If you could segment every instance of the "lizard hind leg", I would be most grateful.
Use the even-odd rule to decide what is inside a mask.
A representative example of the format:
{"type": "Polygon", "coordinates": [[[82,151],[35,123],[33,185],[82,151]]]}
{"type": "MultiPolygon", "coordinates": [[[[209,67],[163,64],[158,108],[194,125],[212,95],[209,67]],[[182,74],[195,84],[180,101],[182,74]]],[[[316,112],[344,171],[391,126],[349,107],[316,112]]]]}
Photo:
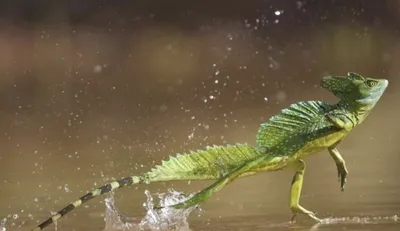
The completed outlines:
{"type": "Polygon", "coordinates": [[[293,215],[291,221],[294,222],[297,214],[300,213],[300,214],[304,214],[308,216],[314,220],[318,222],[322,222],[321,221],[318,217],[316,217],[314,213],[306,209],[299,204],[302,189],[303,181],[304,174],[306,166],[304,162],[302,160],[298,160],[293,163],[292,167],[294,168],[296,172],[293,178],[290,191],[290,207],[293,213],[293,215]]]}
{"type": "MultiPolygon", "coordinates": [[[[213,193],[220,191],[223,188],[228,184],[237,178],[242,174],[248,171],[252,168],[258,165],[262,159],[258,159],[251,161],[242,165],[218,180],[212,184],[196,194],[192,197],[185,201],[174,205],[168,206],[177,209],[183,209],[191,207],[200,203],[201,202],[206,200],[211,197],[213,193]]],[[[157,207],[154,209],[160,209],[163,207],[157,207]]]]}

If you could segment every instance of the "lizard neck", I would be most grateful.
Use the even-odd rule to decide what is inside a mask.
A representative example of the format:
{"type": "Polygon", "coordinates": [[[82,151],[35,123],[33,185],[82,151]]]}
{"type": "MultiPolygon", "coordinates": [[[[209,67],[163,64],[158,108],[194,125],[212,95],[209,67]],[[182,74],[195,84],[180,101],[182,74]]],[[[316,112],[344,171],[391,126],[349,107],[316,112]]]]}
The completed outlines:
{"type": "Polygon", "coordinates": [[[353,115],[356,119],[358,124],[362,123],[366,118],[374,107],[376,103],[377,102],[362,103],[355,101],[346,100],[342,99],[337,103],[338,108],[346,110],[349,113],[353,115]]]}

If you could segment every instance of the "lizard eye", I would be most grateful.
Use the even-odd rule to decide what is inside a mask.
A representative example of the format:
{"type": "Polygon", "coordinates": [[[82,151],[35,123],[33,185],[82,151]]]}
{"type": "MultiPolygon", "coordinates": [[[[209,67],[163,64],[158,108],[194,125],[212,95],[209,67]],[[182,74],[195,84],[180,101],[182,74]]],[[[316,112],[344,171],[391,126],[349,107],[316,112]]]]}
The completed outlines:
{"type": "Polygon", "coordinates": [[[377,82],[372,80],[367,80],[366,83],[369,87],[373,87],[377,85],[377,82]]]}

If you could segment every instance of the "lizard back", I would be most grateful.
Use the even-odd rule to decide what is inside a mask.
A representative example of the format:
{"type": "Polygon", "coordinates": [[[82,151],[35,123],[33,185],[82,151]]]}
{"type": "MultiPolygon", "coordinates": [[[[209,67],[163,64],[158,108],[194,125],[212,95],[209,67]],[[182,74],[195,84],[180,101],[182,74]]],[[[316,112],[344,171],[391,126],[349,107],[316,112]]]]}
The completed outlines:
{"type": "Polygon", "coordinates": [[[283,109],[280,114],[271,117],[269,121],[260,125],[257,135],[257,145],[268,150],[280,150],[276,155],[283,154],[288,154],[289,151],[293,154],[303,148],[309,143],[321,142],[321,147],[325,147],[324,141],[331,143],[336,140],[335,133],[339,131],[338,129],[325,118],[325,114],[331,110],[333,106],[326,102],[320,101],[303,101],[291,105],[287,108],[283,109]],[[331,137],[331,140],[319,140],[320,137],[331,137]]]}

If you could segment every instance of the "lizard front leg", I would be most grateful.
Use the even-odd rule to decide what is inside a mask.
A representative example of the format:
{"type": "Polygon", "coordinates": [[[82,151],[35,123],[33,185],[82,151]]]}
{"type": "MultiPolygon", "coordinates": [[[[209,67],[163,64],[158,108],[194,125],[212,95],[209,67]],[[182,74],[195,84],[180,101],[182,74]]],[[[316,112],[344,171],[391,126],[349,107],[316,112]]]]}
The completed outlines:
{"type": "Polygon", "coordinates": [[[341,187],[341,191],[344,191],[344,187],[347,181],[348,170],[347,169],[345,162],[343,158],[339,152],[336,147],[336,145],[333,146],[328,148],[328,150],[330,154],[334,160],[336,164],[338,173],[338,180],[340,183],[341,187]]]}
{"type": "Polygon", "coordinates": [[[290,207],[293,213],[293,215],[291,220],[293,223],[295,219],[298,212],[299,213],[304,214],[308,216],[318,222],[322,222],[321,221],[318,217],[316,217],[314,213],[306,209],[299,204],[302,188],[303,183],[303,179],[306,166],[303,160],[298,160],[297,161],[293,163],[292,167],[294,168],[296,172],[293,178],[290,191],[290,207]]]}
{"type": "MultiPolygon", "coordinates": [[[[337,128],[346,130],[348,132],[352,130],[354,126],[358,123],[357,119],[353,114],[349,114],[343,113],[340,111],[332,111],[326,115],[327,119],[337,128]]],[[[334,160],[336,164],[338,173],[338,179],[340,183],[341,189],[341,191],[344,191],[344,187],[347,181],[347,179],[348,171],[343,158],[339,152],[336,147],[341,141],[339,141],[327,149],[334,160]]]]}
{"type": "Polygon", "coordinates": [[[349,132],[350,131],[357,125],[356,117],[355,117],[351,114],[347,114],[340,111],[333,111],[327,114],[326,113],[326,118],[336,127],[340,129],[343,129],[349,132]]]}

